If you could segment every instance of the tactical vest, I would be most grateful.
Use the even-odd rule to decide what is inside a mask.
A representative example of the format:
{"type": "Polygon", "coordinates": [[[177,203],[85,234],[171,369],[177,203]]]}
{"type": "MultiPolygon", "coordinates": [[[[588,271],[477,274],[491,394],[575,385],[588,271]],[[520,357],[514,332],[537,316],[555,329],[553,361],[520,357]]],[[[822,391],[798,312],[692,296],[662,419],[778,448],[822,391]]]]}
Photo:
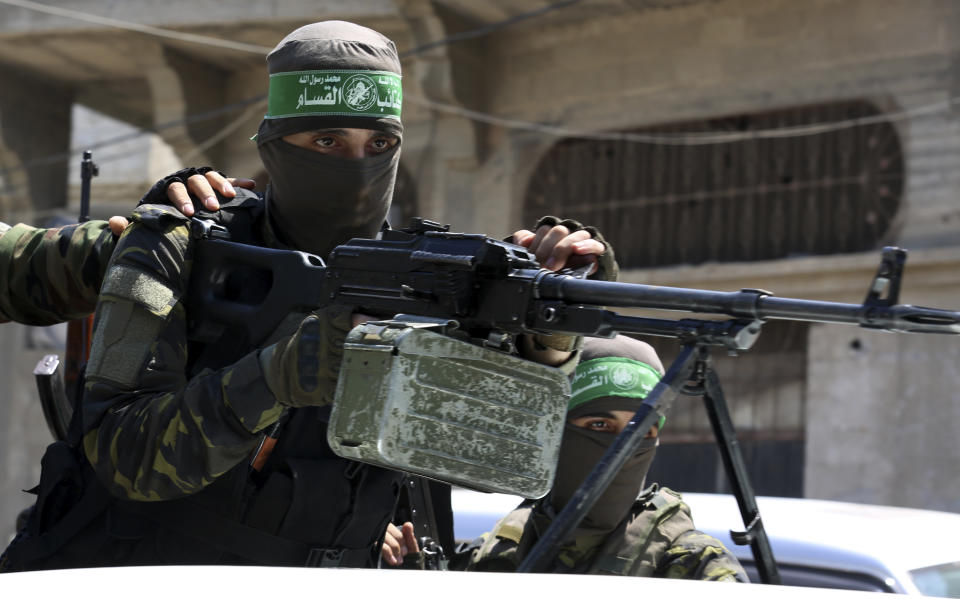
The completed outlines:
{"type": "MultiPolygon", "coordinates": [[[[365,567],[377,564],[380,543],[394,509],[403,474],[343,459],[332,453],[325,439],[329,407],[288,409],[277,442],[262,469],[253,472],[246,459],[198,493],[181,499],[155,502],[126,501],[110,497],[79,449],[79,434],[72,444],[56,442],[45,452],[37,500],[27,524],[0,560],[0,571],[132,565],[189,564],[252,564],[282,566],[322,566],[365,567]]],[[[213,214],[203,214],[226,228],[234,241],[256,244],[264,206],[254,194],[238,188],[238,197],[213,214]]],[[[229,364],[255,348],[237,348],[229,334],[213,346],[190,346],[189,374],[229,364]]],[[[157,219],[185,218],[171,210],[158,214],[157,219]]],[[[277,335],[292,334],[299,319],[287,319],[292,328],[277,335]]]]}
{"type": "MultiPolygon", "coordinates": [[[[559,573],[575,573],[652,576],[662,555],[682,533],[695,529],[689,511],[679,495],[668,489],[654,485],[643,492],[634,505],[629,515],[606,539],[587,562],[567,567],[558,560],[551,571],[559,573]]],[[[486,534],[481,546],[472,559],[469,570],[515,571],[539,538],[532,518],[537,504],[528,501],[503,518],[490,533],[486,534]]]]}

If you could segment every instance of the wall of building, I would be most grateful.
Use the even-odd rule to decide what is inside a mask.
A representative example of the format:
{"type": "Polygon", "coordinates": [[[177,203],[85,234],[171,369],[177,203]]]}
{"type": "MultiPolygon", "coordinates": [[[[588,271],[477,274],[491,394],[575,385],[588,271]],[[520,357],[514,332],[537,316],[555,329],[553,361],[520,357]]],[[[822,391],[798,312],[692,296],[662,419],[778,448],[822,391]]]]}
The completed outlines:
{"type": "Polygon", "coordinates": [[[956,458],[960,453],[960,403],[956,384],[960,379],[960,344],[951,337],[894,334],[820,325],[812,329],[809,338],[809,387],[807,423],[807,465],[805,484],[808,496],[844,500],[960,511],[960,481],[956,476],[956,458]]]}
{"type": "MultiPolygon", "coordinates": [[[[583,130],[614,130],[862,97],[891,112],[897,123],[905,158],[906,182],[900,213],[885,241],[913,249],[907,266],[903,302],[955,308],[960,292],[960,203],[956,202],[960,161],[960,120],[955,109],[958,19],[960,4],[939,2],[821,1],[805,3],[728,1],[555,28],[506,31],[487,43],[493,56],[486,65],[484,108],[495,115],[583,130]]],[[[957,510],[955,468],[960,373],[954,363],[959,346],[955,338],[871,333],[839,326],[817,326],[809,335],[805,492],[807,496],[957,510]],[[861,339],[860,349],[850,349],[854,339],[861,339]]],[[[624,280],[717,289],[766,288],[783,295],[860,302],[880,258],[877,254],[812,258],[756,264],[716,264],[624,273],[624,280]]],[[[486,230],[509,230],[526,225],[518,217],[527,181],[541,156],[556,138],[546,134],[495,129],[489,132],[491,155],[477,174],[473,214],[486,230]]]]}

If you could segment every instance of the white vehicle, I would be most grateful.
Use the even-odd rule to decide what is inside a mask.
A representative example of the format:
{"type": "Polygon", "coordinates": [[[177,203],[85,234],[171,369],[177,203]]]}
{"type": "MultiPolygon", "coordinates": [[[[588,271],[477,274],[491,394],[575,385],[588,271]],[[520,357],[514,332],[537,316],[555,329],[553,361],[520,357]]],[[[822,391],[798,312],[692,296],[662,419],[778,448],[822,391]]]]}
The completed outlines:
{"type": "MultiPolygon", "coordinates": [[[[760,497],[757,501],[784,585],[861,590],[945,597],[960,597],[960,514],[933,511],[818,500],[760,497]]],[[[721,540],[737,556],[753,580],[757,580],[753,557],[748,546],[737,546],[732,542],[729,531],[744,529],[733,496],[690,493],[683,493],[684,499],[691,508],[697,528],[721,540]]],[[[520,499],[512,496],[480,493],[457,489],[453,494],[456,534],[459,539],[469,539],[491,529],[498,519],[519,503],[520,499]]]]}
{"type": "MultiPolygon", "coordinates": [[[[760,497],[757,501],[784,584],[792,585],[854,589],[946,597],[960,597],[960,514],[936,511],[807,499],[760,497]]],[[[733,545],[728,530],[743,530],[734,497],[727,495],[684,493],[683,498],[691,508],[697,528],[723,541],[739,559],[753,579],[756,573],[749,547],[733,545]]]]}

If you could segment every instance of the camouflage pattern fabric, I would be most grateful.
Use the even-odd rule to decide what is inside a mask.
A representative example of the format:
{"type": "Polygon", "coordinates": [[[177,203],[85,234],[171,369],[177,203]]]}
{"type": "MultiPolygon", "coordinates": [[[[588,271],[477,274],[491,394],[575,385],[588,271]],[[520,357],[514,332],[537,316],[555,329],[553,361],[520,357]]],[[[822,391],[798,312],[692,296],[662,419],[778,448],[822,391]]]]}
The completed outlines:
{"type": "Polygon", "coordinates": [[[133,213],[132,222],[119,241],[106,275],[98,307],[83,404],[84,450],[100,479],[116,497],[143,501],[175,499],[200,491],[250,456],[264,429],[276,423],[291,401],[281,402],[274,391],[296,389],[298,405],[330,403],[338,372],[323,362],[337,361],[335,356],[317,349],[318,328],[327,330],[332,337],[343,338],[350,327],[350,314],[318,312],[291,337],[302,317],[295,319],[284,337],[262,351],[252,348],[238,360],[217,370],[205,369],[192,376],[188,372],[187,315],[181,300],[187,291],[195,242],[190,238],[185,218],[169,206],[143,205],[133,213]]]}
{"type": "MultiPolygon", "coordinates": [[[[695,529],[689,509],[678,494],[669,489],[653,487],[638,500],[625,521],[605,539],[576,538],[572,544],[562,550],[554,567],[555,572],[600,574],[738,582],[748,582],[748,578],[737,560],[720,541],[695,529]]],[[[472,550],[465,568],[478,571],[512,571],[516,569],[550,523],[536,503],[527,502],[502,519],[492,531],[482,536],[480,545],[472,550]]],[[[459,556],[456,561],[462,564],[467,560],[459,556]]]]}
{"type": "Polygon", "coordinates": [[[48,325],[83,317],[93,312],[104,274],[116,241],[105,221],[91,221],[52,229],[41,229],[21,224],[11,227],[0,223],[0,322],[14,321],[32,325],[48,325]]]}

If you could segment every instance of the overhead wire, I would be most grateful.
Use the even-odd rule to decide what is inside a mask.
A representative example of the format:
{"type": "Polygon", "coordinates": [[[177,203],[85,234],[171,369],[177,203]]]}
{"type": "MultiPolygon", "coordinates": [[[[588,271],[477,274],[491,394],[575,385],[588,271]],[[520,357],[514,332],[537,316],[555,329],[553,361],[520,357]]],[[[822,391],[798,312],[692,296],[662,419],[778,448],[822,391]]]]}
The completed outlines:
{"type": "Polygon", "coordinates": [[[644,133],[613,131],[609,132],[598,132],[503,117],[435,101],[406,93],[404,99],[438,111],[456,115],[475,121],[511,129],[524,130],[559,137],[603,141],[622,141],[656,145],[691,146],[733,143],[752,140],[811,136],[861,126],[906,120],[929,114],[933,114],[945,111],[960,103],[960,96],[908,109],[849,119],[775,128],[723,133],[712,131],[669,133],[644,133]]]}
{"type": "MultiPolygon", "coordinates": [[[[136,32],[200,44],[266,54],[273,48],[248,44],[236,44],[220,38],[184,33],[62,8],[26,0],[0,0],[0,3],[54,15],[136,32]]],[[[226,105],[216,109],[199,113],[119,136],[79,148],[31,160],[16,166],[0,170],[0,176],[12,172],[64,161],[84,150],[92,150],[127,141],[148,134],[152,134],[166,129],[209,119],[267,99],[266,93],[226,105]]],[[[564,0],[493,23],[423,44],[399,53],[400,58],[406,58],[421,54],[432,48],[482,36],[534,17],[581,2],[583,0],[564,0]]]]}
{"type": "Polygon", "coordinates": [[[128,141],[142,137],[146,134],[153,134],[168,129],[206,121],[251,105],[259,105],[266,101],[266,95],[259,95],[210,110],[164,122],[154,126],[115,136],[77,148],[35,159],[24,163],[15,169],[7,169],[1,173],[19,169],[26,169],[64,161],[84,150],[94,150],[128,141]]]}
{"type": "Polygon", "coordinates": [[[54,6],[28,0],[0,0],[0,4],[13,6],[48,14],[77,20],[108,27],[142,33],[153,36],[233,50],[237,51],[264,55],[272,49],[267,47],[208,36],[194,34],[150,26],[138,23],[120,20],[71,9],[54,6]]]}
{"type": "MultiPolygon", "coordinates": [[[[0,182],[10,174],[32,168],[66,161],[85,150],[95,150],[113,146],[142,137],[146,134],[154,134],[164,130],[206,121],[243,108],[248,107],[240,117],[212,135],[218,139],[227,135],[240,126],[244,120],[250,118],[250,113],[266,103],[266,95],[261,95],[203,112],[165,122],[149,128],[141,129],[84,145],[80,148],[73,149],[39,158],[10,167],[0,169],[0,182]]],[[[27,187],[27,183],[16,186],[0,186],[0,192],[8,194],[16,193],[27,187]]],[[[129,152],[96,159],[102,165],[114,158],[123,158],[129,156],[129,152]]],[[[214,144],[204,141],[203,151],[214,144]]]]}
{"type": "Polygon", "coordinates": [[[399,53],[400,59],[423,53],[434,48],[484,36],[499,30],[531,18],[538,17],[555,10],[568,7],[581,2],[581,0],[565,0],[539,8],[522,13],[509,18],[473,29],[451,35],[434,41],[428,42],[399,53]]]}
{"type": "Polygon", "coordinates": [[[189,163],[208,149],[215,145],[237,130],[241,126],[249,121],[254,115],[266,105],[266,99],[251,105],[238,117],[223,127],[215,133],[209,136],[200,144],[193,148],[183,156],[182,161],[185,165],[189,163]]]}
{"type": "MultiPolygon", "coordinates": [[[[654,145],[687,146],[733,143],[753,140],[810,136],[866,125],[907,120],[921,116],[945,111],[960,103],[960,97],[951,97],[945,100],[902,110],[865,117],[785,127],[734,132],[699,131],[672,133],[648,133],[581,129],[502,116],[436,101],[407,92],[405,97],[410,103],[443,113],[456,115],[474,121],[510,129],[527,131],[558,137],[602,141],[621,141],[654,145]]],[[[15,6],[113,27],[195,43],[265,54],[270,48],[241,43],[235,47],[226,45],[235,43],[219,38],[183,33],[51,6],[28,0],[0,0],[0,4],[15,6]]],[[[564,0],[487,25],[416,46],[400,53],[401,58],[412,57],[437,47],[483,36],[525,20],[576,4],[582,0],[564,0]]],[[[267,96],[263,94],[220,107],[89,145],[82,149],[97,149],[170,128],[207,120],[238,109],[265,101],[267,96]]],[[[80,151],[76,149],[37,159],[3,170],[0,174],[66,160],[80,151]]]]}

